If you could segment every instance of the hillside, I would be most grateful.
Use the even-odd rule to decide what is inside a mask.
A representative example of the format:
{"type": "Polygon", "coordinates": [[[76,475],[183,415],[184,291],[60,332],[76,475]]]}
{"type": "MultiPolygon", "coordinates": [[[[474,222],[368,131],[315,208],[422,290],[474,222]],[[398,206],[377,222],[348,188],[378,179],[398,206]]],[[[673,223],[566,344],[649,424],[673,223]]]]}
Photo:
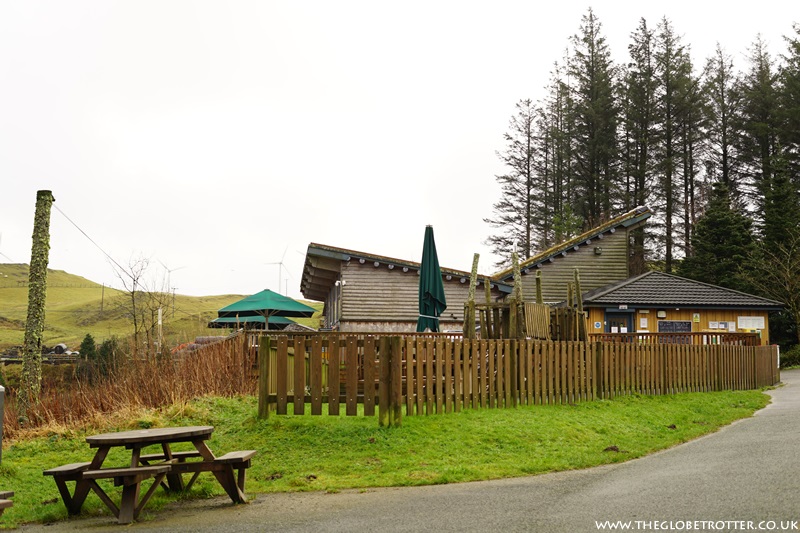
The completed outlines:
{"type": "MultiPolygon", "coordinates": [[[[126,312],[127,302],[124,293],[101,285],[79,276],[56,270],[48,270],[48,286],[45,315],[46,321],[43,343],[48,347],[63,342],[72,350],[76,350],[87,333],[91,334],[98,343],[113,336],[126,337],[134,331],[131,321],[126,312]]],[[[207,323],[216,316],[218,309],[240,299],[245,295],[223,295],[195,297],[178,294],[163,311],[163,331],[167,347],[193,340],[197,336],[224,334],[228,330],[207,328],[207,323]]],[[[22,344],[28,303],[28,264],[0,264],[0,352],[22,344]]],[[[296,320],[308,326],[317,327],[320,321],[316,318],[296,320]]],[[[315,302],[303,302],[317,309],[321,312],[322,304],[315,302]]]]}

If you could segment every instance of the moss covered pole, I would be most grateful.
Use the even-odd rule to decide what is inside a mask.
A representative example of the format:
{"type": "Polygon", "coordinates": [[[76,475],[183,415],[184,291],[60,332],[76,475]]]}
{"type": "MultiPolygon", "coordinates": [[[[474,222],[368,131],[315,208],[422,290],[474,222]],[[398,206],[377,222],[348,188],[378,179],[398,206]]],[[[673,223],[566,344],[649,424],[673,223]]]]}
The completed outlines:
{"type": "Polygon", "coordinates": [[[19,405],[19,414],[23,424],[27,419],[29,407],[38,403],[41,386],[42,338],[45,322],[45,307],[47,283],[47,268],[49,260],[50,238],[49,232],[51,208],[54,198],[49,190],[37,191],[31,258],[29,272],[29,281],[28,308],[23,347],[23,359],[19,405]]]}

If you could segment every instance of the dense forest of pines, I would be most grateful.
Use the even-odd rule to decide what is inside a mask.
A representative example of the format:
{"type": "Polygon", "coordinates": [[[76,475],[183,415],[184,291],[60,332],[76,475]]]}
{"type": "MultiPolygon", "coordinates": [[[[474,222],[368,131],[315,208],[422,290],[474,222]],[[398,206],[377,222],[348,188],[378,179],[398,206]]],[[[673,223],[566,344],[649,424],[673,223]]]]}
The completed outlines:
{"type": "Polygon", "coordinates": [[[665,16],[652,28],[643,18],[630,35],[627,64],[614,64],[602,30],[602,24],[590,8],[570,42],[566,56],[554,65],[544,99],[519,101],[505,137],[505,147],[498,152],[506,172],[496,177],[503,193],[486,222],[494,229],[486,241],[497,255],[508,260],[514,244],[523,259],[635,207],[645,204],[655,213],[646,228],[633,235],[632,260],[634,274],[655,268],[710,283],[762,295],[787,303],[787,314],[775,320],[797,343],[800,318],[800,48],[800,25],[793,24],[794,35],[785,36],[785,51],[775,58],[756,34],[740,71],[721,45],[703,64],[694,64],[689,47],[665,16]]]}

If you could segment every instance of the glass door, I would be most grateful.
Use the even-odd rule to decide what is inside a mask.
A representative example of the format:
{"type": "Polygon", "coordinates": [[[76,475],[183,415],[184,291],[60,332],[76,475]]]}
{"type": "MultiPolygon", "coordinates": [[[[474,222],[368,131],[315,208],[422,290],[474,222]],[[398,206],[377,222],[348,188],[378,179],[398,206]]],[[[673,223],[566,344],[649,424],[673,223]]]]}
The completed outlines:
{"type": "Polygon", "coordinates": [[[606,333],[629,333],[633,332],[632,327],[632,313],[606,313],[605,320],[606,318],[606,333]]]}

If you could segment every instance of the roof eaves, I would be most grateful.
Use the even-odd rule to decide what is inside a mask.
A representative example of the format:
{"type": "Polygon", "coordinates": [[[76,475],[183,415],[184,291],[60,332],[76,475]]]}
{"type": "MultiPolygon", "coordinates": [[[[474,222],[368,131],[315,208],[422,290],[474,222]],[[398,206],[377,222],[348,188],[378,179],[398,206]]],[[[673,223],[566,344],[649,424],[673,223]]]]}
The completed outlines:
{"type": "MultiPolygon", "coordinates": [[[[762,308],[768,310],[782,310],[786,305],[778,301],[769,299],[735,290],[682,277],[672,274],[656,271],[649,271],[640,275],[584,293],[583,300],[585,304],[608,304],[612,302],[603,302],[597,301],[613,295],[613,293],[650,276],[658,276],[671,278],[682,283],[689,283],[710,288],[714,290],[737,294],[749,299],[758,300],[760,303],[720,303],[708,302],[701,305],[693,302],[673,302],[684,307],[731,308],[762,308]]],[[[648,305],[648,302],[638,302],[643,305],[648,305]]]]}
{"type": "MultiPolygon", "coordinates": [[[[559,255],[564,255],[577,246],[588,242],[606,232],[613,232],[616,227],[622,227],[627,228],[648,219],[652,214],[651,210],[645,206],[640,206],[601,225],[591,229],[573,238],[556,245],[520,263],[520,269],[527,271],[532,268],[537,268],[543,263],[551,260],[559,255]]],[[[499,280],[506,279],[513,276],[513,268],[508,268],[495,274],[494,277],[499,280]]]]}
{"type": "MultiPolygon", "coordinates": [[[[403,260],[385,256],[315,243],[310,243],[308,247],[308,254],[345,261],[358,260],[363,263],[370,262],[391,265],[408,269],[419,270],[422,265],[418,262],[403,260]]],[[[498,285],[498,289],[502,292],[510,292],[511,286],[501,280],[495,279],[493,276],[478,274],[478,280],[488,280],[498,285]]],[[[440,267],[443,275],[469,279],[471,275],[469,272],[444,267],[440,267]]]]}

